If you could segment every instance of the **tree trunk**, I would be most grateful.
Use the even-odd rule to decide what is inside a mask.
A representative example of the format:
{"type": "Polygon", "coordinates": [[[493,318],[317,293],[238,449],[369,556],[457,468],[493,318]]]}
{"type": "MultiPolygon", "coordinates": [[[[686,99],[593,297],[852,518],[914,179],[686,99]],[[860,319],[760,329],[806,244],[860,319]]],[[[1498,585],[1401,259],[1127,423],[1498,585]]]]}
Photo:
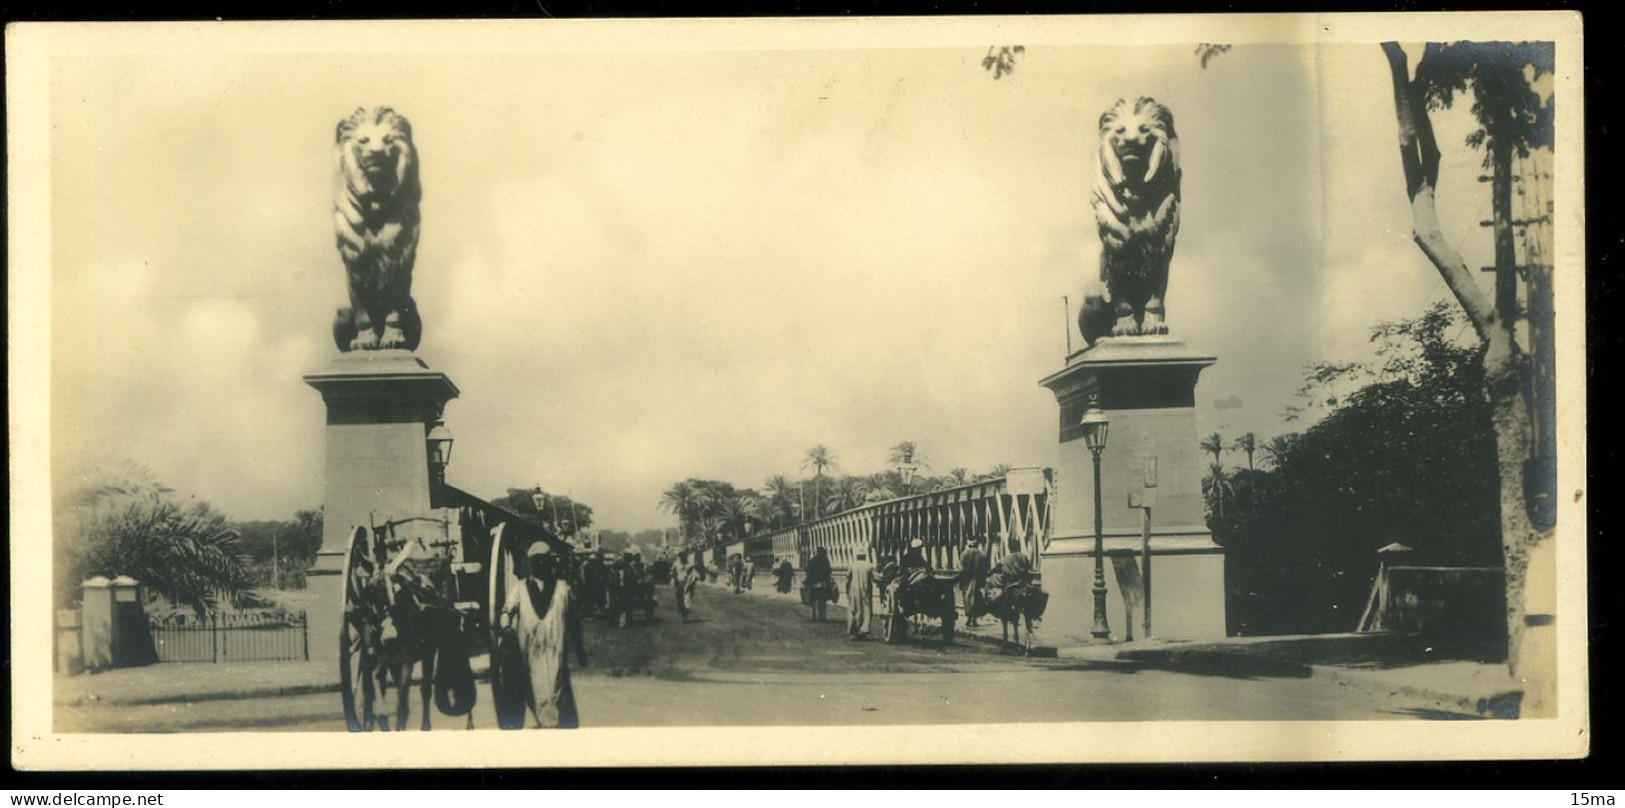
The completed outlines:
{"type": "Polygon", "coordinates": [[[1509,333],[1501,332],[1504,336],[1491,340],[1483,360],[1486,389],[1495,438],[1499,479],[1501,540],[1506,586],[1508,665],[1513,675],[1520,678],[1525,670],[1521,653],[1526,625],[1529,555],[1542,543],[1552,538],[1552,531],[1538,529],[1530,517],[1526,500],[1526,468],[1533,449],[1530,410],[1524,394],[1523,376],[1520,372],[1520,355],[1509,333]]]}

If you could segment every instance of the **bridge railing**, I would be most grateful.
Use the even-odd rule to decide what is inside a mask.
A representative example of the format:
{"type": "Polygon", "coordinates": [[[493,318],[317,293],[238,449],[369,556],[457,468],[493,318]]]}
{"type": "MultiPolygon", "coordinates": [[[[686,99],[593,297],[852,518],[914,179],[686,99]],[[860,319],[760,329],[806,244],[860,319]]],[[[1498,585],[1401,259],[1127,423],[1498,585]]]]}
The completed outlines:
{"type": "Polygon", "coordinates": [[[1040,549],[1047,546],[1050,533],[1050,505],[1055,490],[1051,468],[1015,468],[1006,476],[871,504],[789,528],[758,534],[746,540],[746,546],[762,553],[769,546],[774,557],[790,557],[803,564],[819,546],[827,549],[833,567],[848,567],[860,547],[872,548],[876,560],[900,557],[914,538],[922,539],[928,560],[937,571],[957,571],[961,555],[973,535],[983,538],[990,559],[995,563],[1004,555],[1009,538],[1018,538],[1022,551],[1038,563],[1040,549]]]}

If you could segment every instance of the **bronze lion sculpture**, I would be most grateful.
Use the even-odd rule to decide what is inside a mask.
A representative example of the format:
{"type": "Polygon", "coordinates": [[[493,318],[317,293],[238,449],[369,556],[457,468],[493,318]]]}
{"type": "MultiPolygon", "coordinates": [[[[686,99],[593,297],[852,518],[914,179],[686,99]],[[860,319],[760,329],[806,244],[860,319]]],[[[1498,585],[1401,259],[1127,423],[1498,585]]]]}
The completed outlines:
{"type": "Polygon", "coordinates": [[[337,246],[346,269],[350,307],[338,309],[332,333],[339,350],[416,349],[421,336],[421,321],[410,293],[420,229],[420,187],[418,160],[408,120],[386,106],[369,111],[361,107],[336,126],[334,221],[337,246]]]}
{"type": "Polygon", "coordinates": [[[1102,244],[1100,274],[1107,296],[1088,295],[1079,316],[1079,329],[1091,345],[1104,336],[1166,334],[1165,301],[1169,267],[1179,226],[1181,173],[1178,141],[1171,112],[1153,99],[1142,96],[1132,103],[1120,99],[1099,121],[1098,170],[1091,199],[1102,244]]]}

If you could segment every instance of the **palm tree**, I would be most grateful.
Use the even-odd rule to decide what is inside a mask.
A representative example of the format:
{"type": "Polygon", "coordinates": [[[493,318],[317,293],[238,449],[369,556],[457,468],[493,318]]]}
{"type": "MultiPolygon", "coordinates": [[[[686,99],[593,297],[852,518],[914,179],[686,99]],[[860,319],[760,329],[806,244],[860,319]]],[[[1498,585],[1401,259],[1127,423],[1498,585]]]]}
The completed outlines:
{"type": "Polygon", "coordinates": [[[868,476],[863,482],[864,502],[878,502],[897,498],[897,489],[893,484],[892,479],[895,473],[881,472],[868,476]]]}
{"type": "Polygon", "coordinates": [[[770,523],[776,527],[785,527],[796,522],[795,505],[797,498],[796,486],[783,475],[772,475],[764,484],[766,494],[770,501],[770,523]]]}
{"type": "Polygon", "coordinates": [[[841,476],[835,483],[826,503],[831,513],[838,513],[858,507],[863,503],[863,493],[864,487],[859,479],[849,476],[841,476]]]}
{"type": "Polygon", "coordinates": [[[967,484],[972,481],[972,477],[967,468],[961,467],[956,467],[948,472],[944,479],[947,485],[950,487],[967,484]]]}
{"type": "Polygon", "coordinates": [[[1285,461],[1292,448],[1296,438],[1296,434],[1288,434],[1273,437],[1260,447],[1263,458],[1274,468],[1279,468],[1285,461]]]}
{"type": "Polygon", "coordinates": [[[92,576],[132,576],[155,591],[170,595],[177,605],[191,606],[200,616],[217,608],[222,601],[248,606],[259,601],[252,591],[253,580],[239,536],[223,515],[202,501],[187,508],[171,498],[171,490],[155,480],[146,468],[129,463],[120,468],[92,473],[90,483],[68,494],[66,505],[78,512],[78,518],[62,521],[64,540],[58,543],[59,599],[69,603],[80,582],[92,576]]]}
{"type": "Polygon", "coordinates": [[[1201,441],[1199,445],[1202,451],[1213,455],[1215,464],[1221,463],[1221,453],[1226,451],[1226,445],[1220,433],[1215,432],[1201,441]]]}
{"type": "Polygon", "coordinates": [[[750,517],[750,511],[743,496],[734,496],[721,499],[715,507],[719,527],[725,536],[737,539],[742,539],[748,535],[747,530],[750,517]]]}
{"type": "Polygon", "coordinates": [[[929,463],[919,450],[917,445],[914,441],[906,440],[890,448],[889,461],[894,466],[915,465],[929,469],[929,463]]]}
{"type": "Polygon", "coordinates": [[[679,522],[680,542],[686,545],[688,535],[687,531],[689,526],[695,519],[698,502],[698,493],[690,481],[680,481],[675,483],[662,494],[659,505],[660,509],[675,514],[679,522]]]}
{"type": "Polygon", "coordinates": [[[1240,436],[1231,446],[1232,449],[1244,452],[1247,457],[1249,471],[1254,470],[1254,455],[1258,448],[1257,438],[1253,432],[1247,432],[1240,436]]]}
{"type": "Polygon", "coordinates": [[[808,449],[802,463],[802,469],[812,468],[815,473],[814,479],[815,485],[813,500],[815,511],[815,520],[818,516],[818,505],[821,494],[821,480],[825,469],[839,469],[835,455],[823,445],[820,444],[808,449]]]}
{"type": "Polygon", "coordinates": [[[1011,464],[1005,463],[1000,463],[990,468],[982,477],[986,479],[996,479],[1008,476],[1012,468],[1011,464]]]}
{"type": "Polygon", "coordinates": [[[724,525],[732,514],[729,505],[734,498],[730,485],[708,480],[694,480],[695,498],[695,517],[700,529],[701,536],[707,544],[713,544],[721,538],[724,525]]]}
{"type": "Polygon", "coordinates": [[[1205,504],[1214,515],[1222,517],[1224,500],[1233,492],[1233,486],[1228,472],[1221,463],[1210,464],[1208,475],[1202,480],[1202,486],[1205,504]]]}

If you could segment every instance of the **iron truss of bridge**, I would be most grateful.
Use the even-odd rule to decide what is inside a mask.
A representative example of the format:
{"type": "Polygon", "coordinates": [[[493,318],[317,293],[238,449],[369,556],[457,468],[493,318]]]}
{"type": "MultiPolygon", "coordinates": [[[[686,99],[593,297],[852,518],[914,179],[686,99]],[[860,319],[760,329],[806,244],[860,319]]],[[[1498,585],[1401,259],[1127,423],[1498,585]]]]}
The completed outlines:
{"type": "Polygon", "coordinates": [[[913,539],[921,539],[934,570],[957,571],[960,556],[973,536],[981,538],[992,562],[997,563],[1011,537],[1020,540],[1021,551],[1038,563],[1050,534],[1050,507],[1054,494],[1054,474],[1050,468],[1013,468],[1006,476],[865,505],[789,528],[759,534],[715,548],[719,559],[735,553],[756,561],[764,569],[777,559],[788,558],[799,566],[819,547],[827,549],[832,567],[847,567],[861,548],[872,548],[877,559],[899,557],[913,539]]]}

